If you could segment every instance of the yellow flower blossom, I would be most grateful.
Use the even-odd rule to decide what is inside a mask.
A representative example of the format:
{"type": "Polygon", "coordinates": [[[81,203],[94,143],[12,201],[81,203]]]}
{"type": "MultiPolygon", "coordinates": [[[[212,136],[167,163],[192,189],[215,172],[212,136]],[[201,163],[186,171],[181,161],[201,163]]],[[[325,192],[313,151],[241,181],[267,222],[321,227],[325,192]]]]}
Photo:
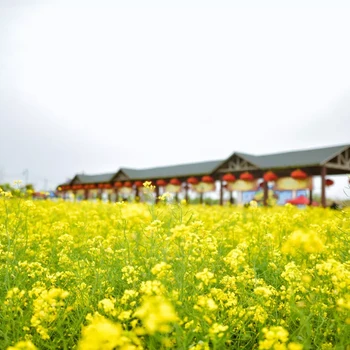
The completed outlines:
{"type": "Polygon", "coordinates": [[[282,252],[288,254],[294,255],[301,252],[308,253],[308,254],[321,252],[324,248],[324,244],[317,233],[313,231],[308,232],[297,230],[290,235],[287,240],[284,244],[282,248],[282,252]]]}
{"type": "Polygon", "coordinates": [[[160,279],[165,277],[167,276],[169,277],[171,266],[171,265],[164,262],[163,262],[156,264],[151,270],[152,274],[156,276],[156,277],[160,279]]]}
{"type": "Polygon", "coordinates": [[[280,326],[275,326],[273,327],[268,328],[264,328],[263,327],[262,332],[264,336],[264,340],[260,341],[259,344],[259,349],[262,350],[274,349],[277,350],[286,349],[286,344],[288,340],[289,334],[287,330],[280,326]]]}
{"type": "Polygon", "coordinates": [[[114,306],[115,300],[111,300],[111,299],[106,298],[100,301],[99,300],[98,307],[102,310],[107,314],[110,315],[116,315],[115,304],[114,306]]]}
{"type": "Polygon", "coordinates": [[[91,323],[83,328],[82,332],[82,336],[78,344],[78,350],[113,350],[117,348],[125,350],[129,349],[130,341],[123,333],[121,325],[112,322],[100,315],[96,314],[91,318],[91,323]]]}
{"type": "Polygon", "coordinates": [[[178,319],[177,315],[173,307],[167,300],[162,297],[155,296],[153,297],[147,297],[143,302],[140,308],[137,309],[134,316],[141,320],[145,330],[147,334],[153,334],[157,332],[164,333],[168,333],[171,329],[170,324],[177,321],[178,319]]]}
{"type": "Polygon", "coordinates": [[[206,286],[210,284],[208,283],[212,283],[216,281],[216,280],[214,277],[214,273],[210,272],[206,267],[202,272],[198,272],[196,275],[196,277],[197,279],[202,281],[206,286]]]}
{"type": "Polygon", "coordinates": [[[31,341],[27,340],[25,341],[20,341],[18,342],[13,346],[8,347],[7,350],[36,350],[37,348],[31,341]]]}

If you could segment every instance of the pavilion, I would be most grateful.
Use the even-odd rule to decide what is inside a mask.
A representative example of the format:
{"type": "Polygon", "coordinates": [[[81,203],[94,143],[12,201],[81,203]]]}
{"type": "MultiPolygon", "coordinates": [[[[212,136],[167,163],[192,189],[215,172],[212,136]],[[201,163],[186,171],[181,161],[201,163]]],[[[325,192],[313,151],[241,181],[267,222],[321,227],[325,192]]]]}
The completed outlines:
{"type": "Polygon", "coordinates": [[[156,186],[156,199],[159,194],[159,188],[171,184],[177,191],[185,191],[185,198],[188,199],[188,190],[195,187],[200,194],[201,192],[199,184],[208,184],[220,181],[220,204],[223,204],[223,194],[226,188],[230,189],[232,200],[232,190],[239,189],[238,185],[243,186],[241,190],[257,185],[256,180],[261,179],[260,185],[263,189],[263,203],[267,206],[268,194],[268,182],[278,182],[281,178],[286,179],[283,184],[289,184],[293,179],[300,182],[310,179],[308,183],[309,195],[309,202],[312,203],[312,176],[321,176],[321,206],[326,207],[326,187],[332,180],[326,178],[327,175],[350,174],[350,144],[336,146],[261,155],[257,155],[235,152],[225,159],[203,162],[139,169],[121,168],[113,173],[94,175],[76,174],[72,180],[58,186],[58,191],[62,193],[69,191],[75,192],[83,191],[85,199],[89,199],[89,190],[98,190],[100,195],[105,190],[113,191],[117,194],[124,188],[128,189],[138,195],[144,181],[152,181],[156,186]]]}

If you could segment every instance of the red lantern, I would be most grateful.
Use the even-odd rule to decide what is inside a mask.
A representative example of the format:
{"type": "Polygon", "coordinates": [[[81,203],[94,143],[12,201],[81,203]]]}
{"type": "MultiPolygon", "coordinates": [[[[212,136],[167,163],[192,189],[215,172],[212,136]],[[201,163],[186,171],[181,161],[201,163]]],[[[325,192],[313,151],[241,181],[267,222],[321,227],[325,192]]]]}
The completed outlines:
{"type": "Polygon", "coordinates": [[[307,174],[303,171],[299,169],[292,171],[291,173],[291,177],[298,180],[303,180],[307,178],[307,174]]]}
{"type": "Polygon", "coordinates": [[[125,183],[124,181],[123,187],[131,188],[132,186],[132,182],[128,181],[126,181],[125,183]]]}
{"type": "Polygon", "coordinates": [[[194,185],[198,184],[198,182],[199,182],[197,178],[193,177],[189,177],[187,180],[187,183],[194,185]]]}
{"type": "Polygon", "coordinates": [[[203,176],[202,178],[202,182],[207,183],[214,183],[214,179],[210,176],[203,176]]]}
{"type": "Polygon", "coordinates": [[[268,182],[272,181],[276,181],[278,179],[277,175],[273,172],[271,171],[267,171],[269,172],[266,172],[263,176],[264,181],[268,182]]]}
{"type": "Polygon", "coordinates": [[[135,183],[134,184],[136,188],[144,187],[143,186],[143,182],[141,181],[135,181],[135,183]]]}
{"type": "Polygon", "coordinates": [[[119,188],[123,187],[123,186],[122,182],[118,181],[114,183],[114,187],[119,188]]]}
{"type": "Polygon", "coordinates": [[[296,205],[308,205],[309,203],[309,199],[304,196],[303,197],[302,195],[298,197],[290,200],[287,200],[287,204],[288,203],[296,205]]]}
{"type": "Polygon", "coordinates": [[[177,186],[180,186],[181,185],[181,181],[179,179],[175,178],[174,178],[170,180],[170,184],[177,186]]]}
{"type": "Polygon", "coordinates": [[[229,173],[227,174],[226,174],[223,176],[223,180],[227,182],[233,182],[237,179],[236,178],[233,174],[229,173]]]}
{"type": "Polygon", "coordinates": [[[104,188],[107,189],[111,188],[111,184],[104,184],[104,188]]]}
{"type": "Polygon", "coordinates": [[[167,184],[167,182],[165,180],[161,179],[160,179],[156,181],[156,185],[160,187],[166,186],[167,184]]]}
{"type": "Polygon", "coordinates": [[[330,179],[326,179],[325,184],[327,187],[334,185],[334,181],[330,179]]]}
{"type": "Polygon", "coordinates": [[[245,172],[240,175],[240,179],[246,181],[252,181],[254,180],[254,176],[250,173],[249,172],[245,172]]]}

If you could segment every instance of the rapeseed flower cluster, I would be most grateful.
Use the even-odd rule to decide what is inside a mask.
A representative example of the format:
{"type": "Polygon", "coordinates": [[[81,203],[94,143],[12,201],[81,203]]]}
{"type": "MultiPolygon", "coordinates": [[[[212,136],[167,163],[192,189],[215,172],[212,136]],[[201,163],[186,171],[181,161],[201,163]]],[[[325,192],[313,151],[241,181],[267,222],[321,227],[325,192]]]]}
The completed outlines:
{"type": "MultiPolygon", "coordinates": [[[[290,350],[313,349],[348,349],[350,344],[350,212],[315,208],[298,209],[291,206],[268,208],[261,208],[254,204],[249,208],[195,206],[182,203],[169,204],[166,197],[158,204],[125,203],[116,205],[103,203],[38,202],[15,198],[0,192],[0,349],[11,350],[57,349],[102,350],[177,349],[281,349],[290,350]]],[[[145,187],[153,193],[152,183],[147,183],[145,187]]]]}
{"type": "Polygon", "coordinates": [[[122,326],[118,323],[114,323],[97,313],[93,316],[89,316],[89,324],[82,329],[82,335],[78,345],[78,350],[112,350],[116,349],[125,350],[132,350],[143,349],[139,345],[137,340],[135,344],[132,339],[129,338],[127,332],[123,331],[122,326]]]}
{"type": "Polygon", "coordinates": [[[136,310],[134,315],[141,320],[146,333],[151,335],[157,332],[166,333],[171,330],[169,323],[177,321],[177,316],[175,311],[172,305],[168,301],[163,298],[159,296],[154,296],[145,298],[141,306],[136,310]]]}
{"type": "Polygon", "coordinates": [[[40,335],[42,339],[50,339],[49,332],[49,328],[53,330],[53,323],[57,320],[58,316],[63,317],[63,313],[59,312],[65,307],[64,299],[70,294],[68,292],[58,288],[52,288],[49,290],[42,288],[35,288],[29,292],[29,295],[34,297],[33,304],[33,314],[31,318],[31,326],[35,328],[40,335]]]}

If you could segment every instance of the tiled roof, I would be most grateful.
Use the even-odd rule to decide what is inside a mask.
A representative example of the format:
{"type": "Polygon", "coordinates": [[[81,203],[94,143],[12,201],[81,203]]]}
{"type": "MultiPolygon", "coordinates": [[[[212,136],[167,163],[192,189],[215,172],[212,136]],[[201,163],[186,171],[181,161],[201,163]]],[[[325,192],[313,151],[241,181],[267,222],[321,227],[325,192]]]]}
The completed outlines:
{"type": "Polygon", "coordinates": [[[350,145],[339,145],[341,146],[326,147],[322,148],[294,151],[263,155],[253,155],[242,153],[235,153],[238,155],[255,165],[259,168],[264,169],[281,168],[292,167],[319,166],[323,164],[340,153],[350,145]]]}
{"type": "Polygon", "coordinates": [[[210,161],[194,163],[166,166],[144,169],[139,169],[121,168],[121,171],[126,175],[132,180],[141,180],[163,178],[179,177],[198,176],[210,174],[214,171],[215,168],[221,164],[224,160],[217,160],[215,161],[210,161]]]}

